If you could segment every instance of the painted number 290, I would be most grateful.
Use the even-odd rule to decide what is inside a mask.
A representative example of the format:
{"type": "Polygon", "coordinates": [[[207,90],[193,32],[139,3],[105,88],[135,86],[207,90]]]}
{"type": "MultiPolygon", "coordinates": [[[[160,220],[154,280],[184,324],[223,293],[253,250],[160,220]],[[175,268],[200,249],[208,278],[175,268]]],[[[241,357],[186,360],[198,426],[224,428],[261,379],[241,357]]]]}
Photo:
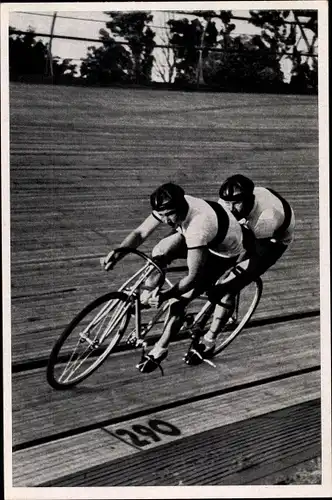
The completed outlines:
{"type": "Polygon", "coordinates": [[[164,421],[156,419],[152,419],[148,421],[148,425],[135,424],[130,428],[133,430],[122,429],[118,429],[114,432],[119,436],[124,436],[129,437],[130,441],[134,446],[143,447],[148,445],[154,442],[158,442],[162,440],[159,434],[164,435],[177,436],[181,435],[181,431],[174,425],[164,421]]]}

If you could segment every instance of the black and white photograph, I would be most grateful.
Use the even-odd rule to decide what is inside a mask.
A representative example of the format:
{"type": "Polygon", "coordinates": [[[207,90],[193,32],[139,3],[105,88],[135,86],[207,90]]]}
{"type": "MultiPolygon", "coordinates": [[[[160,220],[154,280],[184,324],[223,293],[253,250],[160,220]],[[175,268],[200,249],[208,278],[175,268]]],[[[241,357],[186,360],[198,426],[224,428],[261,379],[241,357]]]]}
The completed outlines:
{"type": "Polygon", "coordinates": [[[309,498],[332,496],[331,415],[330,238],[328,130],[328,3],[321,0],[272,2],[139,2],[9,3],[1,4],[2,224],[4,487],[6,500],[93,498],[309,498]]]}

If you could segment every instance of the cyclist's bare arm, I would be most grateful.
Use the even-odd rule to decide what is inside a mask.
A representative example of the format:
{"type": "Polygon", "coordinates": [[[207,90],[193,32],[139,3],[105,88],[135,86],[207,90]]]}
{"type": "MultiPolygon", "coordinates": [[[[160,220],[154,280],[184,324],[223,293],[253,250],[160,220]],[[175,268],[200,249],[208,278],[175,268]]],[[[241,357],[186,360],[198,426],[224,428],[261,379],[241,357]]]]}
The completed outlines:
{"type": "Polygon", "coordinates": [[[159,221],[151,214],[143,221],[144,222],[131,232],[122,242],[119,246],[121,248],[136,248],[142,244],[152,233],[161,223],[161,221],[159,221]]]}
{"type": "Polygon", "coordinates": [[[208,251],[207,247],[198,247],[200,248],[188,249],[187,258],[188,274],[172,287],[166,291],[161,293],[161,300],[164,301],[170,299],[168,298],[177,297],[184,294],[192,289],[196,284],[198,280],[202,277],[202,273],[203,267],[208,255],[208,251]]]}
{"type": "MultiPolygon", "coordinates": [[[[135,249],[143,243],[148,237],[161,223],[161,221],[158,221],[151,213],[138,227],[128,234],[118,247],[119,248],[130,248],[135,249]]],[[[114,258],[114,252],[113,249],[106,257],[101,258],[101,263],[106,269],[107,264],[110,264],[114,258]]]]}

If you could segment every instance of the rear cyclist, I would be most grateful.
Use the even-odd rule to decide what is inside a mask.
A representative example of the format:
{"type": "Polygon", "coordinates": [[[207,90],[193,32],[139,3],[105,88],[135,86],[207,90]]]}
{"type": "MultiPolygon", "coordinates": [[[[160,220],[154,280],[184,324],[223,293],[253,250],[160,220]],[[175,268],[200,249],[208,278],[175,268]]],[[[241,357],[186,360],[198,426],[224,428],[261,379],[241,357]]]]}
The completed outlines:
{"type": "Polygon", "coordinates": [[[236,174],[228,178],[221,186],[219,190],[219,198],[218,202],[224,207],[229,209],[239,222],[249,228],[252,232],[255,238],[255,244],[254,253],[245,274],[253,273],[252,276],[258,276],[262,274],[276,262],[280,258],[294,238],[295,218],[293,210],[289,203],[279,194],[275,191],[269,188],[255,186],[252,180],[240,174],[236,174]]]}
{"type": "MultiPolygon", "coordinates": [[[[119,248],[136,248],[144,242],[161,223],[166,223],[174,229],[174,233],[161,240],[153,249],[152,256],[163,269],[174,259],[187,258],[188,274],[168,290],[160,292],[155,298],[151,292],[158,284],[155,276],[150,277],[145,284],[149,298],[149,304],[157,308],[165,301],[171,300],[168,316],[165,321],[163,332],[160,339],[142,361],[138,367],[141,372],[152,372],[168,354],[168,345],[173,335],[177,333],[182,325],[185,308],[191,300],[210,288],[223,273],[243,259],[245,252],[245,231],[228,209],[217,203],[186,195],[181,187],[172,183],[167,183],[162,185],[153,192],[150,198],[152,213],[133,231],[122,242],[119,248]]],[[[107,269],[116,263],[115,253],[111,251],[102,261],[102,265],[107,269]]],[[[232,302],[228,303],[228,295],[224,293],[222,309],[229,310],[232,306],[232,302]]],[[[220,319],[216,313],[213,329],[217,330],[220,319]]],[[[206,350],[203,344],[202,351],[206,350]]]]}
{"type": "Polygon", "coordinates": [[[234,306],[236,293],[267,271],[283,254],[293,239],[295,223],[295,219],[293,210],[287,201],[280,195],[270,188],[256,187],[251,179],[240,174],[236,174],[228,178],[221,186],[219,190],[219,204],[225,208],[230,210],[242,226],[248,228],[254,237],[250,241],[245,258],[234,267],[226,280],[212,288],[209,294],[210,300],[217,303],[213,321],[210,329],[204,337],[197,349],[206,358],[213,354],[216,341],[218,334],[227,321],[233,309],[227,310],[223,304],[224,300],[220,303],[220,297],[227,296],[227,303],[234,306]],[[214,321],[217,316],[219,321],[214,321]]]}

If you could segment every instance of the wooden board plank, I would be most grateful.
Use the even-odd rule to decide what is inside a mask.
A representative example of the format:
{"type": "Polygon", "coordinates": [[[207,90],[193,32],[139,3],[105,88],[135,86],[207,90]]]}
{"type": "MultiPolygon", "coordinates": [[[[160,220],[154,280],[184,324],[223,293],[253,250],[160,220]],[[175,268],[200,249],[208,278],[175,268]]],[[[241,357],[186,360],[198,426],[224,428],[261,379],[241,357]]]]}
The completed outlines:
{"type": "Polygon", "coordinates": [[[148,486],[229,485],[250,484],[271,473],[309,459],[318,456],[320,452],[320,406],[319,399],[307,402],[241,422],[219,427],[149,450],[99,466],[92,467],[84,472],[69,474],[64,478],[43,483],[44,486],[148,486]]]}
{"type": "Polygon", "coordinates": [[[106,428],[109,432],[101,430],[86,432],[80,435],[62,439],[13,453],[13,486],[34,486],[46,481],[58,479],[69,473],[78,472],[90,467],[139,452],[131,443],[125,445],[124,436],[116,438],[118,429],[122,428],[132,431],[134,425],[142,425],[149,428],[149,421],[157,419],[173,426],[180,431],[177,435],[158,433],[157,437],[161,440],[156,442],[153,438],[145,436],[145,444],[141,445],[141,450],[147,450],[164,444],[173,441],[218,427],[241,421],[277,410],[315,399],[320,396],[320,378],[319,371],[265,384],[261,387],[254,387],[212,398],[206,401],[199,401],[168,410],[152,413],[148,416],[130,420],[106,428]]]}
{"type": "Polygon", "coordinates": [[[13,454],[12,481],[14,487],[27,487],[34,486],[43,481],[61,477],[65,473],[69,471],[73,472],[77,472],[86,466],[92,466],[104,463],[111,459],[115,459],[130,455],[133,449],[131,446],[102,430],[95,430],[86,433],[82,436],[65,438],[59,442],[43,445],[30,449],[20,451],[13,454]]]}
{"type": "Polygon", "coordinates": [[[195,367],[188,366],[181,360],[188,347],[188,341],[182,341],[172,344],[168,358],[164,361],[165,376],[161,377],[159,371],[148,375],[138,373],[135,367],[140,356],[138,351],[130,351],[113,355],[87,380],[75,389],[70,391],[53,391],[46,383],[45,370],[38,369],[13,375],[12,404],[13,444],[18,444],[100,422],[149,409],[153,411],[174,401],[185,401],[203,394],[209,394],[266,379],[318,366],[320,361],[319,346],[319,325],[316,317],[309,319],[256,328],[246,331],[220,355],[215,358],[216,369],[205,364],[195,367]]]}

